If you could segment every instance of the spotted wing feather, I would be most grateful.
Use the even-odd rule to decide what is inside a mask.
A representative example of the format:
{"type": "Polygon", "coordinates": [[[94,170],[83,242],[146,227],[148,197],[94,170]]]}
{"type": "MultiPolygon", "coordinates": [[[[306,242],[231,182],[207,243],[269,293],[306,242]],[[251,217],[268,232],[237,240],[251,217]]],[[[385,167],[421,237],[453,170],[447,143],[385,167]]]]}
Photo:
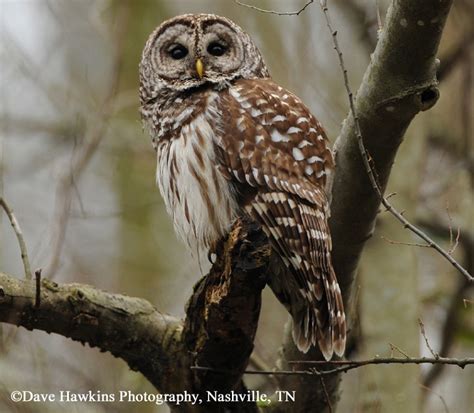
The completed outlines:
{"type": "Polygon", "coordinates": [[[229,180],[235,182],[243,209],[261,224],[270,240],[274,250],[286,269],[282,275],[272,277],[270,284],[278,298],[288,309],[294,320],[293,338],[300,350],[306,352],[311,345],[319,347],[326,359],[331,359],[333,352],[342,356],[345,345],[345,319],[341,294],[331,262],[331,241],[327,221],[329,216],[328,201],[325,191],[326,178],[333,168],[332,156],[326,145],[326,137],[320,125],[298,98],[267,79],[237,82],[222,99],[225,106],[220,142],[220,167],[229,180]]]}

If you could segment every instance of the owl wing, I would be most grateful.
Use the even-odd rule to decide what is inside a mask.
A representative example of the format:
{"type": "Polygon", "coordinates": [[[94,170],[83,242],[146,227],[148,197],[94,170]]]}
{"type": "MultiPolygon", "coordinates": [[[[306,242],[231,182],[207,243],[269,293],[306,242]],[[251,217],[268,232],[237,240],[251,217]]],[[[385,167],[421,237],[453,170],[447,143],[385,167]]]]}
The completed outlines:
{"type": "Polygon", "coordinates": [[[330,359],[334,351],[339,355],[343,355],[345,344],[345,318],[341,294],[331,262],[331,241],[327,220],[329,215],[328,200],[324,189],[327,177],[334,165],[331,153],[326,144],[327,139],[321,125],[297,97],[268,79],[238,80],[221,96],[222,112],[218,143],[218,168],[225,177],[235,184],[241,208],[259,222],[269,238],[274,250],[280,258],[290,275],[284,274],[273,279],[270,284],[277,297],[289,310],[294,320],[293,338],[300,350],[306,352],[311,345],[318,345],[326,359],[330,359]]]}

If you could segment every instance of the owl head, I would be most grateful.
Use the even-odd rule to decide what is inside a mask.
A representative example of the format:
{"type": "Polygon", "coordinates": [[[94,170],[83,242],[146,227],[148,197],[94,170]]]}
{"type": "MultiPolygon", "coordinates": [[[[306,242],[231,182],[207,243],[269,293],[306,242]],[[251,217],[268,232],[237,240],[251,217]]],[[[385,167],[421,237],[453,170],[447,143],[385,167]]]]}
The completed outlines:
{"type": "Polygon", "coordinates": [[[268,72],[260,52],[247,33],[229,19],[211,14],[187,14],[178,16],[164,22],[150,35],[143,52],[140,67],[140,79],[142,94],[146,94],[148,99],[152,99],[165,90],[170,91],[186,91],[207,84],[225,85],[225,83],[237,78],[242,78],[246,79],[268,77],[268,72]]]}

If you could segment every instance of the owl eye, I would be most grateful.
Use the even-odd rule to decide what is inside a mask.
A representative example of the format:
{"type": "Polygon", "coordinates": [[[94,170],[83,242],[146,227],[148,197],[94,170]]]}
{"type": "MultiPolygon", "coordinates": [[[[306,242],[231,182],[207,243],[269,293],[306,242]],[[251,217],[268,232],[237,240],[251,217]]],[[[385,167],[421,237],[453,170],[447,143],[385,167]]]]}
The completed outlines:
{"type": "Polygon", "coordinates": [[[188,53],[188,49],[182,45],[178,44],[175,44],[168,52],[169,54],[173,59],[178,60],[183,59],[188,53]]]}
{"type": "Polygon", "coordinates": [[[216,42],[212,42],[208,45],[207,50],[207,52],[212,55],[215,56],[222,56],[227,50],[228,49],[227,46],[222,44],[223,43],[216,42]]]}

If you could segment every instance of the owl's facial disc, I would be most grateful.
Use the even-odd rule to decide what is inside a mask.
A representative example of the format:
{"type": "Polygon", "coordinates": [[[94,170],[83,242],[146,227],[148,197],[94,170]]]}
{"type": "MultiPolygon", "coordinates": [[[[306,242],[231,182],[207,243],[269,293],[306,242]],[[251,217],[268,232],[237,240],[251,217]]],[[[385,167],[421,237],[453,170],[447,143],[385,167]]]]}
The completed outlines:
{"type": "Polygon", "coordinates": [[[173,85],[175,89],[183,90],[199,86],[207,82],[218,83],[238,77],[244,61],[245,51],[241,38],[234,28],[222,22],[203,19],[188,24],[178,23],[165,27],[156,38],[152,53],[151,59],[157,74],[163,79],[173,85]]]}
{"type": "Polygon", "coordinates": [[[236,78],[242,78],[246,79],[268,77],[268,72],[258,49],[247,34],[238,26],[226,18],[210,14],[201,14],[195,15],[189,14],[176,17],[164,22],[151,35],[144,50],[140,67],[143,93],[150,99],[154,98],[159,91],[187,91],[206,84],[224,85],[236,78]]]}
{"type": "Polygon", "coordinates": [[[238,76],[243,65],[245,54],[245,49],[242,43],[241,36],[231,27],[221,22],[210,22],[204,21],[202,27],[198,44],[198,52],[202,60],[204,68],[204,78],[209,81],[217,83],[223,81],[232,79],[238,76]]]}
{"type": "Polygon", "coordinates": [[[175,24],[165,28],[156,39],[156,43],[152,49],[151,61],[157,74],[163,79],[179,87],[179,85],[193,86],[193,83],[200,81],[196,72],[195,61],[196,63],[195,42],[195,31],[194,27],[183,24],[175,24]]]}

